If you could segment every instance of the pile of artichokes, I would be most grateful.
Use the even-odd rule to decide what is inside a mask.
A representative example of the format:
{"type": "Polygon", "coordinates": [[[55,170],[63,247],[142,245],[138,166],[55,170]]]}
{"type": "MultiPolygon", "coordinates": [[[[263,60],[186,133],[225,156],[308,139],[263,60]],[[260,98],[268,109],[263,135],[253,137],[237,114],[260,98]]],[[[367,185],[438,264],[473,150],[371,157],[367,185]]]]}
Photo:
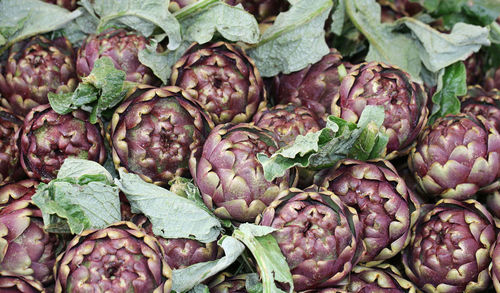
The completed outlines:
{"type": "Polygon", "coordinates": [[[139,1],[73,0],[3,0],[0,9],[14,14],[15,25],[0,19],[0,292],[218,292],[500,292],[500,60],[500,4],[463,3],[454,10],[441,3],[432,8],[428,1],[392,0],[369,1],[203,0],[139,1]],[[464,37],[450,54],[432,52],[425,36],[438,43],[461,29],[464,37]],[[411,58],[402,58],[397,50],[422,50],[411,58]],[[395,48],[399,42],[415,42],[413,47],[395,48]],[[209,231],[196,230],[206,224],[217,228],[209,231]]]}

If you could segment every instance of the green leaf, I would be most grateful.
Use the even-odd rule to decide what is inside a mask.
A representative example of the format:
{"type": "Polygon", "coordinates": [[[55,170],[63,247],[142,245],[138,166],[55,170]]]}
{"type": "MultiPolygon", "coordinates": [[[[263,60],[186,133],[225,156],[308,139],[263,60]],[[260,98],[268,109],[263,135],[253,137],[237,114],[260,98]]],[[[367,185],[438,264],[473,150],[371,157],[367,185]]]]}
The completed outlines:
{"type": "Polygon", "coordinates": [[[354,124],[337,117],[329,116],[327,120],[327,126],[320,131],[309,133],[304,136],[299,135],[293,143],[280,149],[269,158],[264,154],[257,154],[258,161],[262,164],[265,178],[269,181],[273,180],[284,175],[287,169],[297,166],[302,168],[321,169],[331,167],[340,160],[348,157],[361,160],[365,160],[378,158],[384,155],[389,136],[379,130],[384,121],[385,113],[382,106],[367,106],[363,112],[357,125],[354,124]]]}
{"type": "Polygon", "coordinates": [[[212,40],[217,31],[224,39],[234,42],[241,41],[250,44],[254,44],[258,42],[260,37],[260,33],[257,21],[253,15],[247,12],[240,6],[232,6],[220,1],[212,0],[203,0],[179,10],[175,13],[175,17],[179,20],[184,41],[195,42],[202,44],[206,43],[212,40]]]}
{"type": "Polygon", "coordinates": [[[245,247],[241,242],[234,238],[229,236],[224,236],[217,242],[224,249],[224,257],[213,261],[198,263],[182,269],[177,269],[172,272],[172,289],[176,292],[184,292],[189,290],[204,281],[229,267],[241,254],[244,251],[245,247]]]}
{"type": "Polygon", "coordinates": [[[49,4],[39,0],[2,0],[0,3],[0,47],[0,54],[12,44],[35,35],[53,31],[63,27],[68,23],[82,14],[82,12],[78,10],[71,12],[56,5],[49,4]]]}
{"type": "Polygon", "coordinates": [[[151,36],[158,26],[168,37],[168,48],[173,51],[181,44],[181,40],[180,26],[176,18],[169,12],[168,7],[169,1],[159,0],[150,0],[146,1],[140,0],[93,0],[93,4],[88,0],[81,1],[87,4],[87,7],[92,7],[100,20],[97,29],[99,33],[111,27],[129,27],[147,37],[151,36]]]}
{"type": "Polygon", "coordinates": [[[445,69],[439,79],[437,91],[432,98],[433,104],[432,113],[429,119],[429,124],[432,124],[437,118],[446,116],[448,114],[456,114],[460,112],[460,108],[461,106],[458,97],[467,94],[466,73],[466,69],[463,62],[458,62],[445,69]]]}
{"type": "Polygon", "coordinates": [[[324,56],[329,53],[329,49],[325,41],[325,35],[324,26],[325,22],[328,17],[333,5],[332,0],[301,0],[295,2],[289,11],[280,13],[275,20],[274,25],[265,31],[260,42],[247,50],[249,55],[255,62],[262,76],[269,77],[276,75],[281,72],[285,73],[289,73],[303,69],[308,65],[319,61],[324,56]]]}
{"type": "Polygon", "coordinates": [[[233,237],[234,237],[244,243],[251,252],[256,260],[259,267],[263,284],[263,293],[280,292],[284,292],[276,286],[275,282],[287,283],[290,287],[289,292],[293,292],[293,279],[288,265],[285,258],[282,253],[275,238],[270,234],[275,231],[275,229],[267,226],[259,226],[247,223],[243,223],[238,229],[233,232],[233,237]]]}
{"type": "Polygon", "coordinates": [[[222,228],[218,219],[213,216],[204,209],[200,208],[195,202],[177,195],[167,190],[156,185],[144,182],[138,175],[126,173],[120,170],[120,180],[115,179],[115,183],[126,196],[133,210],[143,213],[151,221],[154,234],[165,238],[188,238],[195,239],[201,242],[208,243],[216,240],[222,228]]]}
{"type": "Polygon", "coordinates": [[[94,162],[86,160],[67,158],[63,164],[57,178],[51,181],[47,184],[40,184],[33,198],[33,202],[39,207],[42,212],[45,228],[47,231],[55,233],[66,233],[79,234],[87,229],[100,229],[121,220],[119,194],[119,190],[115,186],[111,185],[112,179],[110,174],[101,166],[94,162]]]}

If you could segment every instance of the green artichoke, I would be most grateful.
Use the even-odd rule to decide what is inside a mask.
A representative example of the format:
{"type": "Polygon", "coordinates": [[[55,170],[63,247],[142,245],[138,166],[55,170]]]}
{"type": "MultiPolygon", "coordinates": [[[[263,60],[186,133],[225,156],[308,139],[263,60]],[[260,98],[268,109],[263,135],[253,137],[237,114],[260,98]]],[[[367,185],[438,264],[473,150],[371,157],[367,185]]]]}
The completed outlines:
{"type": "Polygon", "coordinates": [[[29,200],[20,199],[16,200],[0,211],[0,271],[8,272],[16,275],[25,276],[31,276],[45,285],[50,284],[53,280],[52,269],[56,259],[56,254],[59,247],[59,242],[56,236],[45,231],[41,211],[29,200]]]}
{"type": "Polygon", "coordinates": [[[244,123],[235,125],[227,124],[215,126],[205,142],[200,160],[190,159],[190,170],[196,184],[199,188],[205,203],[219,218],[235,220],[241,222],[251,222],[276,198],[280,191],[285,190],[291,185],[295,184],[294,177],[288,172],[282,177],[269,182],[264,177],[263,169],[256,156],[259,152],[269,156],[278,149],[278,143],[272,132],[244,123]]]}
{"type": "Polygon", "coordinates": [[[77,85],[77,78],[75,68],[74,53],[71,45],[67,39],[61,38],[51,41],[42,36],[36,36],[28,40],[16,43],[12,47],[6,61],[0,68],[0,92],[3,97],[2,104],[8,108],[12,109],[14,113],[24,116],[33,108],[39,105],[48,103],[48,98],[47,96],[49,92],[60,93],[65,93],[73,91],[77,85]]]}
{"type": "Polygon", "coordinates": [[[209,293],[247,293],[246,287],[246,283],[247,275],[243,274],[242,275],[232,276],[230,273],[224,272],[216,276],[214,280],[210,282],[209,287],[209,293]]]}
{"type": "Polygon", "coordinates": [[[0,107],[0,186],[21,178],[25,174],[20,167],[19,155],[19,151],[16,144],[15,136],[16,132],[20,129],[23,123],[21,119],[8,110],[0,107]]]}
{"type": "Polygon", "coordinates": [[[331,49],[330,53],[323,57],[320,61],[301,70],[290,74],[281,74],[274,78],[271,92],[277,103],[284,104],[292,103],[293,104],[306,107],[313,111],[319,117],[323,118],[331,113],[331,105],[334,97],[339,91],[341,78],[339,68],[342,64],[345,67],[350,68],[349,64],[342,61],[342,57],[337,50],[331,49]]]}
{"type": "Polygon", "coordinates": [[[165,186],[172,178],[189,175],[188,164],[191,155],[195,159],[199,158],[203,144],[214,124],[196,102],[191,99],[187,92],[178,87],[170,86],[157,89],[140,86],[130,98],[118,107],[113,116],[111,124],[110,139],[112,147],[113,159],[116,169],[136,173],[145,181],[165,186]]]}
{"type": "Polygon", "coordinates": [[[126,75],[126,80],[137,83],[154,85],[159,83],[159,81],[149,68],[142,64],[139,60],[138,55],[140,51],[144,49],[148,43],[146,39],[142,36],[122,29],[117,30],[108,30],[98,35],[90,35],[84,42],[78,51],[76,62],[76,72],[80,78],[88,76],[91,72],[94,66],[95,61],[102,57],[110,57],[117,69],[125,71],[126,75]]]}
{"type": "Polygon", "coordinates": [[[107,228],[99,230],[88,230],[77,236],[70,242],[64,252],[58,256],[54,271],[56,278],[55,292],[85,292],[144,293],[152,292],[159,293],[167,293],[171,291],[172,282],[171,269],[163,258],[161,246],[155,238],[144,233],[136,226],[130,222],[118,222],[107,228]]]}
{"type": "Polygon", "coordinates": [[[494,127],[488,127],[488,121],[481,115],[474,117],[462,114],[458,115],[450,115],[437,119],[433,125],[423,131],[416,146],[411,152],[408,159],[408,166],[414,174],[421,189],[426,195],[461,200],[473,197],[479,190],[489,190],[498,186],[495,182],[499,176],[500,166],[500,135],[494,127]]]}
{"type": "Polygon", "coordinates": [[[491,249],[490,252],[490,256],[492,261],[489,268],[489,274],[493,282],[494,287],[496,291],[496,292],[500,292],[500,234],[499,234],[494,245],[491,249]]]}
{"type": "Polygon", "coordinates": [[[318,185],[331,191],[339,197],[344,203],[357,211],[362,225],[361,239],[364,243],[365,249],[359,261],[369,266],[375,265],[396,255],[406,247],[410,239],[410,230],[417,220],[419,212],[419,205],[411,192],[390,162],[383,160],[368,162],[347,159],[340,162],[333,168],[321,175],[318,185]]]}
{"type": "Polygon", "coordinates": [[[478,202],[472,199],[461,202],[451,199],[442,199],[432,207],[422,216],[414,227],[410,244],[403,254],[403,262],[406,274],[419,288],[426,292],[484,292],[490,281],[488,273],[488,267],[491,261],[489,252],[495,241],[496,236],[493,218],[485,208],[478,202]]]}
{"type": "Polygon", "coordinates": [[[29,277],[10,275],[3,273],[0,277],[0,292],[9,293],[42,293],[46,292],[42,285],[37,281],[29,277]]]}
{"type": "Polygon", "coordinates": [[[57,5],[67,9],[71,11],[75,10],[77,7],[77,0],[42,0],[45,2],[57,5]]]}
{"type": "Polygon", "coordinates": [[[291,188],[279,194],[278,198],[267,207],[257,221],[260,225],[273,227],[277,230],[272,233],[286,259],[293,277],[294,289],[298,291],[310,289],[326,288],[337,284],[345,278],[356,264],[363,250],[363,246],[360,236],[362,228],[356,210],[347,206],[333,193],[325,189],[310,188],[303,190],[291,188]]]}
{"type": "Polygon", "coordinates": [[[401,274],[397,268],[391,265],[385,264],[381,264],[376,267],[371,267],[371,268],[360,266],[355,266],[349,278],[349,282],[345,289],[349,292],[354,293],[371,293],[375,292],[388,293],[416,293],[418,291],[414,284],[409,281],[402,278],[401,274]]]}
{"type": "Polygon", "coordinates": [[[22,129],[17,133],[16,138],[20,154],[21,165],[26,173],[30,178],[47,182],[55,178],[59,169],[64,161],[68,157],[74,157],[96,161],[102,164],[106,158],[106,153],[103,136],[102,126],[91,124],[88,120],[89,115],[85,112],[80,110],[73,111],[72,113],[61,115],[57,113],[47,104],[35,108],[27,115],[22,129]]]}
{"type": "Polygon", "coordinates": [[[169,239],[154,235],[151,223],[144,215],[137,215],[132,218],[132,222],[145,231],[149,235],[156,237],[163,249],[163,257],[171,269],[175,270],[184,268],[198,263],[212,261],[222,257],[224,251],[218,246],[217,241],[207,243],[203,243],[192,239],[169,239]]]}
{"type": "Polygon", "coordinates": [[[298,135],[305,135],[310,132],[315,132],[321,130],[324,126],[324,121],[320,119],[309,109],[301,106],[297,106],[292,104],[284,105],[279,104],[271,108],[260,111],[253,117],[253,122],[257,127],[266,128],[274,132],[281,146],[285,146],[293,143],[298,135]]]}
{"type": "Polygon", "coordinates": [[[278,15],[281,12],[287,10],[289,6],[287,0],[224,0],[227,4],[235,6],[239,4],[243,5],[244,9],[250,13],[254,15],[259,22],[269,17],[278,15]]]}
{"type": "Polygon", "coordinates": [[[39,182],[31,179],[26,179],[28,180],[24,180],[6,185],[0,188],[0,210],[10,205],[12,202],[20,200],[31,200],[31,197],[35,194],[37,186],[38,186],[39,182]]]}
{"type": "Polygon", "coordinates": [[[399,68],[376,62],[358,64],[353,67],[342,81],[339,92],[334,98],[332,105],[332,114],[351,122],[356,123],[367,105],[379,105],[385,108],[385,119],[383,125],[383,129],[389,137],[389,141],[387,145],[387,160],[398,156],[407,155],[426,122],[428,114],[427,101],[427,95],[422,85],[411,81],[410,75],[399,68]]]}
{"type": "Polygon", "coordinates": [[[200,45],[194,44],[188,49],[180,60],[174,65],[171,77],[171,84],[183,88],[209,112],[215,124],[247,122],[251,120],[253,115],[260,109],[264,108],[266,104],[266,93],[262,79],[254,63],[240,47],[222,42],[212,44],[200,45]]]}
{"type": "Polygon", "coordinates": [[[480,115],[484,117],[500,132],[500,90],[494,89],[490,91],[486,91],[481,87],[476,85],[468,88],[467,94],[461,98],[461,112],[468,114],[472,116],[476,116],[480,115]]]}

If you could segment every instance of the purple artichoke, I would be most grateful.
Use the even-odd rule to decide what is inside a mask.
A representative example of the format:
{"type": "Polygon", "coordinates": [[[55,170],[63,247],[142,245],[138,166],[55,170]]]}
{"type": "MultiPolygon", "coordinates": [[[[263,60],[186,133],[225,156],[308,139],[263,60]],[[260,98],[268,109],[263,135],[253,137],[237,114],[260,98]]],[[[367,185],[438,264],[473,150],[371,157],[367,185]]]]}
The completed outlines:
{"type": "Polygon", "coordinates": [[[437,119],[432,126],[424,130],[420,137],[416,146],[409,155],[408,166],[414,174],[421,189],[426,195],[463,200],[471,197],[481,190],[490,190],[496,186],[495,181],[499,177],[500,165],[500,135],[494,127],[487,127],[488,121],[481,114],[475,117],[463,115],[451,115],[437,119]]]}
{"type": "Polygon", "coordinates": [[[494,245],[490,251],[490,255],[492,262],[490,265],[489,270],[489,274],[493,282],[494,287],[497,293],[498,292],[500,291],[500,234],[499,234],[494,245]]]}
{"type": "Polygon", "coordinates": [[[488,286],[490,279],[488,275],[488,267],[491,261],[489,252],[495,241],[495,228],[492,216],[480,203],[474,200],[468,200],[461,202],[451,199],[442,199],[421,217],[413,229],[411,243],[403,254],[403,262],[407,276],[421,289],[426,292],[483,292],[488,286]]]}
{"type": "Polygon", "coordinates": [[[495,89],[490,91],[486,91],[479,86],[468,87],[467,95],[461,98],[461,112],[474,116],[480,115],[487,119],[496,129],[496,130],[500,132],[500,91],[495,89]]]}
{"type": "Polygon", "coordinates": [[[356,123],[367,105],[379,105],[385,108],[385,119],[383,125],[384,130],[389,137],[389,141],[387,145],[387,160],[407,154],[427,121],[428,110],[426,106],[427,102],[427,96],[422,86],[412,81],[410,75],[399,68],[376,62],[358,64],[350,69],[348,74],[342,81],[339,93],[334,98],[332,105],[332,114],[351,122],[356,123]]]}
{"type": "Polygon", "coordinates": [[[157,236],[154,235],[151,224],[144,215],[137,215],[132,218],[132,221],[145,231],[149,235],[156,237],[163,249],[163,257],[172,270],[187,268],[187,267],[198,263],[212,261],[222,257],[223,251],[218,245],[216,241],[205,243],[190,239],[169,239],[157,236]]]}
{"type": "Polygon", "coordinates": [[[55,235],[47,233],[44,229],[41,211],[29,200],[20,199],[15,201],[0,211],[0,270],[6,272],[22,276],[31,276],[44,284],[50,284],[53,280],[52,269],[56,259],[56,252],[58,248],[59,241],[55,235]]]}
{"type": "Polygon", "coordinates": [[[409,281],[402,278],[401,274],[396,267],[386,264],[381,264],[376,267],[368,268],[369,267],[358,266],[354,267],[349,279],[349,282],[345,289],[352,293],[372,293],[376,292],[391,293],[413,293],[418,292],[414,284],[409,281]]]}
{"type": "Polygon", "coordinates": [[[145,48],[147,44],[147,40],[143,36],[120,29],[118,30],[108,30],[98,35],[92,35],[88,37],[78,51],[76,62],[76,70],[79,77],[82,78],[88,76],[92,71],[95,61],[102,57],[108,57],[112,59],[116,69],[125,71],[126,75],[126,80],[137,83],[154,85],[160,82],[154,75],[151,70],[140,62],[138,56],[139,52],[145,48]]]}
{"type": "Polygon", "coordinates": [[[305,135],[310,132],[315,132],[321,130],[324,126],[324,121],[320,120],[312,111],[307,108],[290,104],[286,105],[277,105],[271,108],[260,111],[253,117],[253,122],[257,127],[266,128],[274,132],[281,146],[285,146],[293,143],[298,135],[305,135]]]}
{"type": "Polygon", "coordinates": [[[279,13],[288,9],[288,2],[285,0],[223,0],[228,4],[234,6],[239,5],[237,4],[242,4],[245,10],[254,15],[259,22],[269,17],[278,15],[279,13]]]}
{"type": "Polygon", "coordinates": [[[5,274],[0,275],[0,292],[7,293],[42,293],[46,292],[41,283],[29,277],[11,275],[5,274]]]}
{"type": "Polygon", "coordinates": [[[500,89],[500,66],[499,68],[493,69],[487,72],[486,75],[483,85],[486,90],[500,89]]]}
{"type": "Polygon", "coordinates": [[[257,153],[263,153],[269,156],[278,149],[278,143],[271,132],[246,123],[234,125],[228,124],[218,126],[212,130],[204,145],[200,160],[192,159],[190,163],[190,170],[196,184],[199,188],[205,203],[218,217],[244,222],[251,222],[275,199],[280,191],[288,189],[293,183],[289,171],[285,176],[269,182],[264,177],[262,166],[256,158],[257,153]]]}
{"type": "Polygon", "coordinates": [[[260,109],[264,108],[266,104],[266,94],[262,79],[254,63],[240,47],[222,42],[212,44],[200,45],[194,44],[187,50],[182,58],[174,65],[170,84],[182,87],[208,111],[215,124],[247,122],[251,120],[253,115],[260,109]]]}
{"type": "Polygon", "coordinates": [[[22,129],[17,133],[16,137],[20,154],[21,165],[26,173],[30,178],[47,182],[55,178],[59,169],[64,161],[68,157],[74,157],[96,161],[102,164],[106,158],[106,153],[103,136],[102,127],[88,122],[88,114],[80,110],[76,110],[71,113],[63,115],[58,114],[47,104],[35,108],[27,115],[22,129]]]}
{"type": "Polygon", "coordinates": [[[195,3],[199,1],[197,0],[171,0],[169,4],[169,11],[174,12],[175,12],[187,6],[195,3]]]}
{"type": "Polygon", "coordinates": [[[344,65],[344,67],[350,68],[349,64],[342,61],[342,57],[338,51],[332,49],[330,53],[324,57],[318,62],[305,68],[300,71],[289,74],[281,74],[274,78],[274,81],[272,93],[277,103],[284,104],[293,103],[293,104],[306,107],[313,111],[317,116],[322,118],[331,113],[331,106],[334,96],[339,92],[341,76],[339,74],[339,66],[344,65]]]}
{"type": "Polygon", "coordinates": [[[14,113],[24,116],[33,108],[39,105],[48,103],[48,98],[47,96],[49,92],[60,93],[65,93],[73,91],[77,85],[77,78],[75,69],[74,52],[70,43],[65,38],[61,38],[51,41],[42,36],[37,36],[28,40],[14,44],[10,50],[8,58],[0,68],[0,92],[3,97],[2,103],[8,108],[12,109],[14,113]]]}
{"type": "Polygon", "coordinates": [[[136,226],[130,222],[118,222],[107,228],[99,230],[88,230],[77,236],[69,243],[64,253],[59,255],[54,269],[56,279],[55,292],[81,292],[146,293],[150,292],[161,293],[169,293],[172,285],[171,269],[163,258],[161,246],[155,238],[144,233],[136,226]]]}
{"type": "Polygon", "coordinates": [[[336,166],[320,176],[319,186],[326,188],[338,196],[344,203],[357,211],[363,227],[360,238],[364,243],[365,249],[359,261],[370,266],[379,263],[396,255],[406,247],[410,239],[410,229],[417,220],[419,212],[419,205],[404,182],[390,162],[382,160],[367,162],[348,159],[339,162],[336,166]]]}
{"type": "Polygon", "coordinates": [[[246,283],[247,275],[243,274],[241,275],[233,276],[229,273],[223,272],[215,277],[215,278],[209,285],[209,293],[247,293],[246,287],[246,283]]]}
{"type": "Polygon", "coordinates": [[[347,276],[358,261],[363,248],[360,233],[362,228],[356,210],[347,206],[333,193],[325,189],[316,190],[315,188],[309,188],[303,191],[294,187],[279,194],[278,198],[267,207],[257,221],[260,225],[273,227],[277,230],[272,234],[276,240],[289,266],[294,282],[294,289],[298,291],[304,290],[330,287],[337,284],[347,276]]]}
{"type": "Polygon", "coordinates": [[[465,60],[464,62],[466,69],[466,79],[467,85],[473,86],[474,85],[479,85],[483,82],[484,78],[484,59],[482,54],[478,53],[474,53],[465,60]]]}
{"type": "Polygon", "coordinates": [[[379,4],[381,4],[382,11],[382,18],[383,22],[392,22],[400,18],[407,16],[412,16],[417,14],[423,10],[423,8],[421,4],[417,2],[410,0],[378,0],[379,4]]]}
{"type": "Polygon", "coordinates": [[[185,91],[178,87],[170,86],[157,89],[142,87],[136,90],[132,97],[118,107],[115,112],[112,119],[110,137],[113,153],[113,159],[116,168],[140,175],[143,180],[165,186],[172,178],[189,175],[188,164],[191,154],[195,160],[199,158],[203,144],[213,126],[213,122],[189,96],[185,91]]]}
{"type": "Polygon", "coordinates": [[[67,9],[71,11],[75,10],[77,7],[77,0],[42,0],[45,2],[57,5],[67,9]]]}
{"type": "Polygon", "coordinates": [[[10,205],[12,202],[20,200],[31,200],[31,197],[35,194],[37,186],[38,186],[39,182],[31,179],[27,179],[19,182],[9,184],[4,186],[0,188],[0,209],[4,208],[10,205]]]}
{"type": "Polygon", "coordinates": [[[19,151],[16,144],[15,136],[16,132],[20,129],[23,123],[22,120],[12,113],[4,108],[0,107],[0,186],[10,182],[12,182],[22,177],[24,173],[20,167],[19,155],[19,151]]]}

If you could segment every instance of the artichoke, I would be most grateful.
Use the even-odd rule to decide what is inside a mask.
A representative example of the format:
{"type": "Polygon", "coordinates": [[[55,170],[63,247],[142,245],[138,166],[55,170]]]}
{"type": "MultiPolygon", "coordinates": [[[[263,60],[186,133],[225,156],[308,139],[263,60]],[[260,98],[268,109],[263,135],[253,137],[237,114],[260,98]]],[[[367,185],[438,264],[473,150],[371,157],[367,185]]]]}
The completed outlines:
{"type": "Polygon", "coordinates": [[[490,251],[490,256],[492,261],[489,268],[489,274],[493,282],[494,287],[496,291],[496,292],[500,292],[500,234],[499,234],[494,245],[490,251]]]}
{"type": "Polygon", "coordinates": [[[9,111],[1,107],[0,108],[0,186],[21,178],[25,174],[20,167],[19,155],[19,151],[16,144],[15,136],[16,132],[20,129],[23,123],[21,119],[9,111]]]}
{"type": "Polygon", "coordinates": [[[65,251],[58,256],[54,271],[56,278],[55,292],[104,292],[123,293],[127,292],[146,293],[150,292],[161,293],[167,293],[171,291],[172,282],[171,269],[163,258],[161,246],[155,238],[144,233],[136,226],[130,222],[120,222],[100,230],[88,230],[77,236],[69,243],[65,251]]]}
{"type": "Polygon", "coordinates": [[[278,15],[279,13],[288,9],[288,4],[286,0],[223,0],[228,4],[235,6],[239,4],[242,4],[245,10],[254,15],[259,22],[269,17],[278,15]]]}
{"type": "Polygon", "coordinates": [[[34,180],[27,179],[19,182],[9,184],[4,186],[0,188],[0,209],[5,208],[13,202],[20,200],[31,200],[31,197],[35,194],[37,186],[38,186],[39,182],[34,180]]]}
{"type": "Polygon", "coordinates": [[[487,72],[483,85],[486,90],[499,89],[500,91],[500,66],[499,68],[493,69],[487,72]]]}
{"type": "Polygon", "coordinates": [[[484,77],[484,65],[485,60],[483,55],[479,53],[474,53],[465,60],[464,62],[466,69],[466,81],[467,85],[478,85],[482,84],[484,77]]]}
{"type": "Polygon", "coordinates": [[[56,236],[45,231],[41,211],[29,200],[20,199],[15,201],[0,211],[0,270],[6,272],[22,276],[31,276],[46,285],[51,283],[53,279],[52,269],[56,259],[59,242],[56,236]]]}
{"type": "Polygon", "coordinates": [[[267,207],[257,221],[260,225],[273,227],[277,230],[272,234],[276,240],[288,264],[293,277],[294,289],[298,291],[304,290],[330,287],[337,284],[349,274],[352,268],[358,261],[363,248],[362,242],[359,236],[362,228],[356,210],[347,206],[333,193],[325,189],[310,188],[303,190],[291,188],[279,194],[278,198],[267,207]]]}
{"type": "Polygon", "coordinates": [[[246,283],[247,275],[243,274],[241,275],[233,276],[229,273],[223,272],[215,277],[215,278],[209,285],[209,293],[247,293],[246,287],[246,283]]]}
{"type": "Polygon", "coordinates": [[[203,147],[202,154],[199,160],[194,159],[190,160],[190,170],[196,184],[199,188],[205,203],[218,217],[243,222],[251,222],[276,198],[280,191],[285,190],[291,185],[295,184],[294,177],[288,172],[282,177],[269,182],[264,177],[263,168],[256,156],[259,152],[269,156],[278,149],[278,142],[270,131],[262,129],[245,123],[234,125],[229,124],[219,125],[212,130],[203,147]]]}
{"type": "Polygon", "coordinates": [[[417,2],[410,0],[378,0],[379,4],[381,4],[381,14],[383,22],[392,22],[402,17],[415,15],[422,11],[423,9],[422,5],[417,2]]]}
{"type": "Polygon", "coordinates": [[[163,256],[170,268],[174,270],[186,268],[187,267],[198,263],[212,261],[222,257],[223,251],[218,245],[216,241],[204,243],[191,239],[169,239],[157,236],[153,233],[151,222],[150,223],[144,215],[137,215],[132,218],[132,220],[137,226],[141,228],[149,235],[156,237],[163,249],[163,256]]]}
{"type": "Polygon", "coordinates": [[[199,1],[197,0],[171,0],[169,4],[169,11],[173,12],[172,13],[177,11],[187,6],[195,3],[199,1]]]}
{"type": "Polygon", "coordinates": [[[486,91],[479,86],[474,86],[468,88],[467,94],[461,98],[461,112],[468,114],[472,116],[476,116],[480,115],[486,118],[496,129],[496,130],[500,132],[500,91],[495,89],[490,91],[486,91]]]}
{"type": "Polygon", "coordinates": [[[35,108],[27,115],[22,129],[17,133],[16,138],[20,154],[21,165],[26,173],[30,178],[47,182],[55,178],[59,169],[64,161],[68,157],[74,157],[96,161],[102,164],[106,158],[106,153],[103,136],[102,127],[88,122],[88,114],[80,110],[73,111],[72,113],[61,115],[57,113],[47,104],[35,108]]]}
{"type": "Polygon", "coordinates": [[[0,276],[0,291],[6,293],[41,293],[46,292],[41,284],[37,281],[33,279],[28,277],[9,275],[4,274],[0,276]]]}
{"type": "Polygon", "coordinates": [[[245,53],[242,49],[237,46],[222,42],[212,44],[202,45],[194,44],[188,49],[180,60],[174,65],[171,79],[171,83],[188,91],[194,99],[198,100],[203,107],[209,112],[215,124],[247,122],[251,120],[253,115],[260,109],[264,108],[266,104],[266,94],[263,81],[253,61],[245,53]]]}
{"type": "Polygon", "coordinates": [[[115,167],[122,170],[139,174],[143,180],[165,186],[172,178],[189,175],[188,164],[191,154],[195,160],[199,158],[203,144],[213,125],[209,117],[202,111],[200,106],[194,102],[186,92],[177,87],[170,86],[157,89],[140,86],[131,97],[117,108],[112,118],[110,136],[115,167]]]}
{"type": "Polygon", "coordinates": [[[273,86],[271,91],[277,103],[284,104],[292,103],[300,106],[304,106],[312,110],[317,116],[322,118],[326,115],[331,114],[331,105],[334,97],[339,91],[341,78],[339,68],[342,65],[349,68],[349,64],[342,61],[342,57],[338,51],[332,48],[330,53],[323,57],[320,61],[301,70],[290,74],[281,74],[274,78],[273,86]]]}
{"type": "Polygon", "coordinates": [[[369,266],[379,263],[396,255],[406,247],[410,239],[410,229],[417,220],[419,212],[419,205],[414,198],[411,192],[390,162],[382,160],[367,162],[348,159],[339,162],[336,166],[320,176],[319,185],[333,192],[347,205],[356,210],[363,226],[360,239],[364,242],[365,249],[359,261],[369,266]]]}
{"type": "Polygon", "coordinates": [[[298,135],[305,135],[310,132],[315,132],[321,130],[324,126],[324,121],[320,120],[312,111],[307,108],[290,104],[286,105],[277,105],[271,108],[260,111],[253,117],[253,122],[257,127],[266,128],[274,132],[281,146],[285,146],[293,143],[298,135]]]}
{"type": "Polygon", "coordinates": [[[137,83],[154,85],[159,83],[158,79],[154,75],[151,70],[140,62],[138,56],[139,52],[145,48],[147,44],[147,40],[143,36],[121,29],[117,30],[108,30],[98,35],[90,35],[84,42],[78,51],[76,62],[76,72],[80,78],[88,76],[92,71],[95,61],[102,57],[110,57],[117,69],[125,71],[126,75],[126,80],[137,83]]]}
{"type": "Polygon", "coordinates": [[[410,244],[403,254],[403,262],[407,276],[420,288],[426,292],[481,292],[487,288],[490,280],[488,273],[488,267],[491,261],[489,252],[495,241],[495,228],[492,216],[479,202],[471,199],[461,202],[451,199],[442,199],[420,218],[414,227],[410,244]]]}
{"type": "Polygon", "coordinates": [[[67,9],[71,11],[75,10],[77,7],[77,0],[42,0],[45,2],[57,5],[67,9]]]}
{"type": "Polygon", "coordinates": [[[349,279],[349,283],[346,287],[347,291],[353,293],[370,293],[374,292],[397,293],[413,293],[418,292],[414,284],[409,281],[402,278],[401,274],[396,267],[386,264],[380,264],[379,266],[371,268],[360,266],[354,267],[349,279]]]}
{"type": "Polygon", "coordinates": [[[408,159],[408,166],[414,174],[421,189],[426,195],[462,200],[473,197],[480,189],[487,190],[494,188],[497,184],[494,183],[499,176],[500,166],[500,135],[494,127],[488,127],[488,121],[481,115],[474,117],[463,114],[459,115],[450,115],[437,119],[433,125],[425,130],[421,135],[416,146],[411,152],[408,159]]]}
{"type": "Polygon", "coordinates": [[[342,81],[339,93],[334,98],[332,105],[332,114],[348,121],[356,123],[367,105],[379,105],[385,108],[385,119],[383,125],[383,129],[389,137],[389,141],[387,145],[387,160],[398,156],[407,155],[426,122],[428,113],[426,93],[421,85],[411,81],[410,75],[399,68],[376,62],[358,64],[350,69],[348,74],[342,81]]]}
{"type": "Polygon", "coordinates": [[[2,102],[6,107],[12,109],[13,112],[24,116],[33,108],[39,105],[48,103],[48,98],[47,96],[49,92],[60,93],[65,93],[73,91],[77,85],[77,78],[75,69],[74,54],[71,44],[65,38],[61,38],[51,41],[42,36],[37,36],[25,41],[19,42],[13,45],[10,51],[8,58],[0,69],[0,92],[3,97],[2,102]]]}

